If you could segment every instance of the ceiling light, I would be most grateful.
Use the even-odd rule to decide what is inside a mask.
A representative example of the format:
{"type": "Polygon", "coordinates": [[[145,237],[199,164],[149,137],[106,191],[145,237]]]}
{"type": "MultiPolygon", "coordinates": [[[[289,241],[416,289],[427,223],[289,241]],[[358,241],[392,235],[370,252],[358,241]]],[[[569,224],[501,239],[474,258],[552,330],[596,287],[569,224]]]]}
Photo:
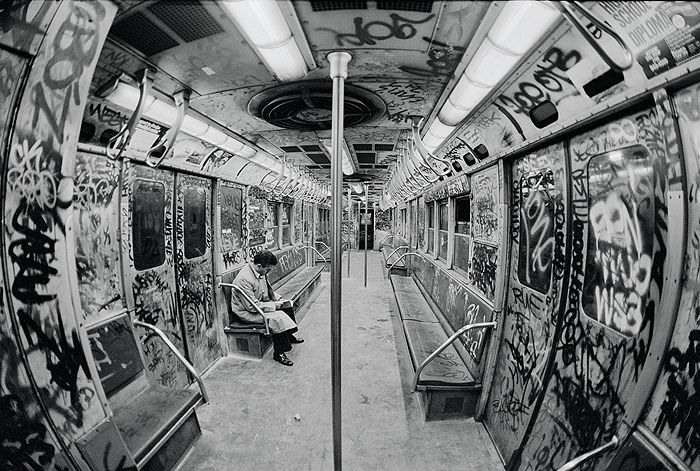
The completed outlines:
{"type": "Polygon", "coordinates": [[[363,192],[363,185],[360,183],[349,183],[349,185],[356,194],[362,194],[363,192]]]}
{"type": "MultiPolygon", "coordinates": [[[[308,73],[307,64],[283,14],[277,1],[273,0],[239,0],[235,1],[225,1],[221,4],[248,42],[256,51],[268,69],[281,81],[286,81],[300,79],[308,73]]],[[[303,46],[308,48],[308,44],[303,46]]]]}
{"type": "MultiPolygon", "coordinates": [[[[505,3],[487,35],[469,60],[467,67],[437,115],[444,125],[455,126],[465,119],[481,102],[499,82],[505,78],[526,52],[530,50],[555,23],[560,15],[557,9],[543,1],[510,1],[505,3]]],[[[436,148],[444,141],[434,132],[429,131],[425,138],[426,146],[436,148]]]]}
{"type": "MultiPolygon", "coordinates": [[[[342,153],[342,170],[343,174],[347,175],[351,175],[355,173],[356,169],[353,161],[350,155],[347,144],[343,138],[342,153]]],[[[331,158],[333,154],[331,144],[331,140],[325,139],[320,141],[326,149],[331,158]]]]}
{"type": "Polygon", "coordinates": [[[508,53],[497,46],[486,36],[469,63],[464,73],[472,82],[483,87],[491,87],[497,84],[511,69],[518,61],[521,56],[508,53]]]}
{"type": "Polygon", "coordinates": [[[502,11],[490,29],[488,35],[495,44],[515,55],[523,55],[535,45],[542,36],[557,19],[559,15],[559,11],[547,2],[523,1],[511,1],[505,3],[502,11]]]}

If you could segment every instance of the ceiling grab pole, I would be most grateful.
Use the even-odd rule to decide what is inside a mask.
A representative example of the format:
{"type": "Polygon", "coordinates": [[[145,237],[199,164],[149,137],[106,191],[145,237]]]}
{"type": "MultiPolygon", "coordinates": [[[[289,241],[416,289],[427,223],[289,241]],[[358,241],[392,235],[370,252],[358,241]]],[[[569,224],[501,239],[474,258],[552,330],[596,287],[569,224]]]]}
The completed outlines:
{"type": "Polygon", "coordinates": [[[333,82],[332,119],[331,200],[332,205],[331,218],[331,311],[331,350],[332,396],[332,421],[333,437],[334,471],[342,471],[341,402],[341,270],[342,257],[341,244],[342,206],[342,167],[344,119],[344,82],[347,77],[347,65],[352,56],[346,52],[330,52],[327,57],[330,67],[330,76],[333,82]]]}

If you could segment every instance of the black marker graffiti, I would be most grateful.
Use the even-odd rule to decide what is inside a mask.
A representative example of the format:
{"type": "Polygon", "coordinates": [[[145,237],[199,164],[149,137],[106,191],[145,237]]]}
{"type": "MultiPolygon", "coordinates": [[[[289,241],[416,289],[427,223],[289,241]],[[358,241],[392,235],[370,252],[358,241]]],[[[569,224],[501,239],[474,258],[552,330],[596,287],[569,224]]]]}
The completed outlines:
{"type": "Polygon", "coordinates": [[[401,16],[395,13],[389,15],[391,23],[380,21],[373,21],[363,24],[364,20],[362,17],[355,17],[353,21],[355,28],[355,33],[339,33],[328,28],[319,28],[318,31],[330,31],[336,34],[336,41],[338,46],[353,45],[353,46],[376,45],[378,41],[384,40],[392,38],[403,40],[412,38],[416,34],[417,30],[413,25],[426,23],[435,17],[434,13],[421,20],[412,20],[401,16]]]}
{"type": "Polygon", "coordinates": [[[0,398],[0,415],[2,419],[0,423],[0,469],[11,471],[34,470],[42,470],[52,462],[56,453],[55,447],[47,442],[47,429],[42,423],[32,420],[26,416],[24,404],[20,398],[14,395],[5,395],[0,398]]]}
{"type": "Polygon", "coordinates": [[[668,375],[666,382],[667,387],[666,398],[661,407],[661,413],[655,427],[655,432],[659,433],[667,429],[679,437],[682,448],[684,461],[691,466],[700,456],[700,330],[695,329],[688,335],[688,345],[684,353],[677,347],[670,349],[666,357],[664,368],[668,375]]]}
{"type": "Polygon", "coordinates": [[[409,66],[399,66],[399,69],[410,74],[433,79],[437,76],[451,76],[462,56],[465,50],[462,46],[451,46],[424,36],[422,39],[435,47],[431,47],[428,53],[429,58],[426,62],[427,68],[420,68],[409,66]]]}
{"type": "MultiPolygon", "coordinates": [[[[528,114],[530,109],[543,102],[552,98],[551,94],[559,94],[565,91],[565,84],[574,86],[565,72],[581,60],[581,54],[575,50],[565,53],[557,47],[553,47],[545,54],[532,73],[532,77],[535,83],[525,81],[518,83],[518,89],[511,97],[504,94],[499,96],[498,100],[509,109],[518,114],[528,114]]],[[[575,90],[571,93],[578,94],[575,90]]]]}

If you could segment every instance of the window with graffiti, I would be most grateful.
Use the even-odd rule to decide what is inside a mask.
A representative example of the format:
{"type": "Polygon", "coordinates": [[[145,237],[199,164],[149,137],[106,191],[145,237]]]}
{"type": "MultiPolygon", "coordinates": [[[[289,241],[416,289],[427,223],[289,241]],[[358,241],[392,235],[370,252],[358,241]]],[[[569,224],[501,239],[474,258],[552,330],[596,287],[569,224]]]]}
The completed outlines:
{"type": "Polygon", "coordinates": [[[594,157],[588,162],[589,206],[589,223],[585,277],[582,301],[583,310],[587,316],[626,336],[635,336],[640,330],[651,278],[654,225],[654,175],[651,160],[646,149],[640,146],[636,146],[594,157]]]}
{"type": "Polygon", "coordinates": [[[200,187],[189,187],[184,190],[184,251],[186,259],[196,258],[202,256],[206,253],[206,230],[207,224],[206,215],[207,193],[205,189],[200,187]]]}
{"type": "Polygon", "coordinates": [[[438,257],[443,260],[446,260],[447,256],[448,240],[448,200],[443,200],[438,203],[439,226],[438,257]]]}
{"type": "Polygon", "coordinates": [[[279,227],[279,215],[278,213],[279,203],[273,202],[269,202],[266,206],[266,232],[265,247],[268,249],[278,249],[279,227]]]}
{"type": "Polygon", "coordinates": [[[292,213],[292,204],[283,203],[282,206],[282,246],[291,245],[291,235],[292,213]]]}
{"type": "Polygon", "coordinates": [[[160,266],[165,262],[165,233],[164,229],[165,187],[162,183],[158,182],[136,179],[133,188],[132,233],[134,266],[136,270],[144,270],[160,266]]]}
{"type": "Polygon", "coordinates": [[[255,194],[251,191],[248,196],[248,215],[249,241],[249,246],[253,247],[265,244],[266,238],[266,231],[267,201],[261,197],[255,194]]]}
{"type": "Polygon", "coordinates": [[[222,186],[220,194],[221,198],[220,213],[221,211],[221,248],[222,252],[228,252],[240,249],[242,244],[242,189],[222,186]]]}
{"type": "Polygon", "coordinates": [[[416,247],[422,250],[425,250],[425,207],[422,196],[418,201],[417,210],[417,243],[416,247]]]}
{"type": "Polygon", "coordinates": [[[554,248],[554,201],[551,195],[555,188],[554,173],[550,170],[525,173],[521,178],[519,185],[520,201],[519,222],[518,275],[519,281],[524,285],[545,294],[549,291],[550,286],[554,248]]]}
{"type": "Polygon", "coordinates": [[[434,253],[435,227],[435,217],[434,219],[435,211],[435,201],[427,204],[428,231],[427,244],[427,253],[434,253]]]}
{"type": "Polygon", "coordinates": [[[467,274],[470,258],[469,248],[470,242],[470,198],[468,197],[460,197],[455,199],[455,222],[453,266],[462,270],[467,274]]]}

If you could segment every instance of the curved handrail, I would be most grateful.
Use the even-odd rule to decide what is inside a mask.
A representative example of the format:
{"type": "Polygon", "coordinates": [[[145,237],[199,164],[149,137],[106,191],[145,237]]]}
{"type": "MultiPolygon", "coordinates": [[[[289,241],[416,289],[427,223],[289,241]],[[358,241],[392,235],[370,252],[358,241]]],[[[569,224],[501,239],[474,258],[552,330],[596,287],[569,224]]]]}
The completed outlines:
{"type": "Polygon", "coordinates": [[[309,245],[304,245],[306,246],[301,246],[302,249],[309,248],[315,251],[324,261],[324,263],[328,263],[328,260],[322,255],[320,251],[314,247],[309,245]]]}
{"type": "Polygon", "coordinates": [[[427,365],[431,361],[436,357],[453,342],[464,333],[475,328],[492,328],[496,326],[496,322],[492,321],[483,323],[467,324],[461,328],[451,336],[439,347],[425,359],[416,371],[413,378],[411,392],[416,392],[418,381],[420,373],[427,365]]]}
{"type": "Polygon", "coordinates": [[[619,72],[629,69],[634,64],[634,58],[626,42],[612,29],[586,8],[578,1],[564,1],[560,2],[552,2],[555,6],[559,6],[560,10],[565,18],[578,30],[612,70],[619,72]],[[601,30],[613,38],[624,52],[624,63],[620,64],[616,63],[593,37],[591,33],[583,23],[576,15],[573,10],[578,10],[579,13],[601,30]]]}
{"type": "MultiPolygon", "coordinates": [[[[106,145],[106,155],[111,160],[117,160],[122,154],[128,145],[146,106],[146,102],[149,96],[153,81],[149,69],[144,69],[139,72],[139,99],[136,108],[129,119],[114,136],[109,139],[106,145]],[[118,152],[115,156],[112,152],[112,148],[118,148],[118,152]]],[[[113,87],[117,87],[121,78],[121,76],[114,81],[113,87]]]]}
{"type": "Polygon", "coordinates": [[[177,136],[181,128],[182,123],[189,107],[189,91],[185,90],[177,93],[173,96],[177,110],[177,113],[175,121],[167,132],[162,138],[155,142],[151,148],[146,152],[146,164],[152,168],[158,168],[172,150],[177,136]],[[166,148],[158,160],[154,162],[151,158],[154,152],[162,146],[166,148]]]}
{"type": "MultiPolygon", "coordinates": [[[[382,240],[379,244],[379,248],[381,249],[382,248],[382,244],[390,237],[395,237],[395,235],[393,234],[387,234],[382,240]]],[[[393,243],[393,240],[392,241],[393,243]]]]}
{"type": "Polygon", "coordinates": [[[408,249],[409,247],[408,245],[405,245],[397,247],[393,252],[392,250],[391,254],[387,257],[387,263],[391,256],[392,256],[398,251],[402,249],[408,249]]]}
{"type": "Polygon", "coordinates": [[[403,254],[389,267],[388,272],[389,274],[396,264],[406,256],[409,255],[421,255],[416,252],[407,252],[403,254]]]}
{"type": "Polygon", "coordinates": [[[330,247],[325,243],[322,241],[316,240],[314,241],[315,245],[317,243],[322,245],[330,252],[332,252],[330,247]]]}
{"type": "Polygon", "coordinates": [[[616,449],[619,443],[619,440],[616,435],[613,435],[612,439],[605,444],[595,449],[581,455],[568,462],[561,467],[555,471],[568,471],[572,470],[580,465],[587,460],[596,457],[601,454],[609,450],[616,449]]]}
{"type": "Polygon", "coordinates": [[[152,331],[161,338],[166,345],[173,353],[184,365],[197,382],[201,392],[204,404],[209,402],[209,400],[204,383],[202,379],[195,369],[180,352],[177,348],[159,328],[153,325],[138,320],[134,320],[134,325],[142,327],[152,331]]]}

